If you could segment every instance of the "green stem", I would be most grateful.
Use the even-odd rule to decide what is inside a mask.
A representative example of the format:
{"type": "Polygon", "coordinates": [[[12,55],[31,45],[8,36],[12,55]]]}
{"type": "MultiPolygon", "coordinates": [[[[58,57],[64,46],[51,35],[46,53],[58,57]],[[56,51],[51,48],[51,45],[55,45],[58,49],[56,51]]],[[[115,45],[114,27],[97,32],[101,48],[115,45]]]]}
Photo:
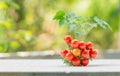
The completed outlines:
{"type": "Polygon", "coordinates": [[[71,48],[69,44],[67,44],[68,46],[68,50],[71,50],[71,48]]]}
{"type": "Polygon", "coordinates": [[[75,31],[73,31],[74,38],[77,39],[79,38],[77,37],[75,31]]]}

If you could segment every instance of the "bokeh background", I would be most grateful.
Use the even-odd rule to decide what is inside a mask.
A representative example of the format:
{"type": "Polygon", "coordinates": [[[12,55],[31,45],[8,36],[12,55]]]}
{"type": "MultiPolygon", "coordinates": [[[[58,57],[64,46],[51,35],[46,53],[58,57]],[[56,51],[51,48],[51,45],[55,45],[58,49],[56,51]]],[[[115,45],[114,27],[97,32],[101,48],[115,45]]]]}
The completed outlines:
{"type": "Polygon", "coordinates": [[[76,14],[84,17],[93,16],[97,16],[105,20],[109,23],[112,28],[112,31],[106,30],[108,31],[104,31],[101,29],[96,29],[90,32],[87,37],[86,40],[87,41],[92,41],[95,45],[95,47],[101,51],[106,51],[112,49],[115,51],[119,49],[120,49],[120,24],[119,20],[120,22],[119,16],[120,18],[120,5],[119,0],[0,0],[0,52],[3,53],[7,53],[25,51],[39,51],[50,50],[59,51],[64,48],[66,48],[66,44],[64,43],[63,38],[67,33],[67,31],[62,27],[58,27],[58,22],[53,20],[53,17],[57,11],[62,10],[63,10],[68,13],[70,12],[74,12],[76,14]]]}

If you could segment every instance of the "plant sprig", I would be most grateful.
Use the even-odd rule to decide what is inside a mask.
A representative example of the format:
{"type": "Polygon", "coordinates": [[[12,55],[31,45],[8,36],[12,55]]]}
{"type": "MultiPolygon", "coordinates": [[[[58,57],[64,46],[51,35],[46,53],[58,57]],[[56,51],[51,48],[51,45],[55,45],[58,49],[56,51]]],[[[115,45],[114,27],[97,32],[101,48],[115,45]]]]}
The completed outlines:
{"type": "Polygon", "coordinates": [[[95,16],[96,17],[89,17],[85,18],[81,16],[77,16],[73,13],[67,14],[66,15],[64,11],[58,11],[54,17],[54,18],[52,19],[57,20],[59,21],[59,25],[60,27],[66,25],[67,25],[68,31],[69,32],[73,32],[74,30],[74,34],[79,37],[79,36],[83,35],[81,36],[86,36],[91,30],[98,27],[98,26],[105,30],[108,28],[108,29],[112,30],[110,26],[107,22],[102,19],[99,18],[95,16]]]}
{"type": "Polygon", "coordinates": [[[69,66],[73,66],[73,64],[67,60],[63,58],[62,61],[63,59],[64,63],[68,65],[69,66]]]}

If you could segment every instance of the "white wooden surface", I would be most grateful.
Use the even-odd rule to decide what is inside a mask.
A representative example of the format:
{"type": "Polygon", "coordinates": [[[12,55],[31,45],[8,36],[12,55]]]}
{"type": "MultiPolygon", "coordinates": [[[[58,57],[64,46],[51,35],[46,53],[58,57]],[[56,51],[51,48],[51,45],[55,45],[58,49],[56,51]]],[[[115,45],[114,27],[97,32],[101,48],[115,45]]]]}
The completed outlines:
{"type": "Polygon", "coordinates": [[[76,72],[74,73],[79,72],[120,72],[120,60],[118,59],[97,59],[89,62],[91,63],[86,67],[77,67],[67,66],[64,64],[63,64],[62,60],[58,59],[45,59],[47,60],[43,59],[45,60],[39,59],[16,59],[18,60],[12,59],[1,59],[0,62],[0,72],[21,72],[19,73],[24,72],[40,72],[38,73],[45,72],[54,73],[58,72],[59,73],[71,73],[76,72]]]}

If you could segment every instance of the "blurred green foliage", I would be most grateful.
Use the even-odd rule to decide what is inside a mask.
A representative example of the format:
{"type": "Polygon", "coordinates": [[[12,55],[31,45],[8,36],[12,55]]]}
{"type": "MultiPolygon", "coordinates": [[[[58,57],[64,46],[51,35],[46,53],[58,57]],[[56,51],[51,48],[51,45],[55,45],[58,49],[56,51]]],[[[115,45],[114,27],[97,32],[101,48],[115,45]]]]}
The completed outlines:
{"type": "Polygon", "coordinates": [[[68,13],[69,12],[73,12],[77,14],[78,15],[86,17],[91,16],[99,16],[97,17],[102,18],[105,20],[109,23],[113,30],[112,32],[110,31],[102,31],[102,29],[95,29],[89,34],[88,35],[86,41],[91,41],[95,44],[98,49],[117,49],[118,35],[117,36],[119,28],[118,26],[119,20],[119,15],[120,9],[119,0],[0,0],[0,52],[11,52],[24,51],[43,50],[58,50],[62,49],[66,47],[64,43],[63,38],[68,33],[65,28],[65,27],[60,28],[56,26],[58,23],[52,20],[53,17],[58,10],[63,10],[68,13]]]}

